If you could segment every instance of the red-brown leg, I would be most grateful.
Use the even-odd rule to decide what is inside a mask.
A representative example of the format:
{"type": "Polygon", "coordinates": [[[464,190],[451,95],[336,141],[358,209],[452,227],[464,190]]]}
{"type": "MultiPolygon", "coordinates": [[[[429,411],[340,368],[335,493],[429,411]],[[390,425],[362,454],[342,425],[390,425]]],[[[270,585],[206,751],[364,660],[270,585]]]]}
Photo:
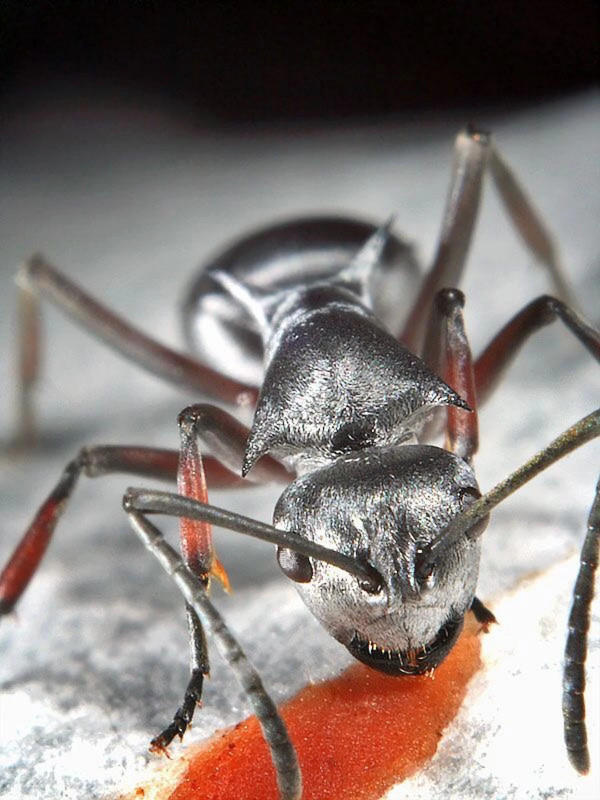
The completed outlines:
{"type": "Polygon", "coordinates": [[[459,285],[469,251],[480,203],[484,175],[488,169],[504,206],[515,229],[536,260],[549,272],[556,294],[572,306],[574,302],[567,284],[554,239],[533,204],[509,167],[497,150],[490,135],[476,130],[467,130],[456,137],[453,170],[438,243],[432,266],[425,278],[400,339],[413,352],[420,353],[432,302],[437,292],[445,287],[459,285]]]}
{"type": "MultiPolygon", "coordinates": [[[[201,702],[204,679],[209,673],[210,667],[206,640],[201,621],[194,609],[186,602],[186,609],[190,646],[190,678],[186,687],[183,700],[174,715],[172,722],[151,741],[150,750],[167,754],[167,749],[176,736],[181,740],[191,722],[196,708],[201,702]]],[[[227,573],[216,556],[212,540],[212,528],[209,522],[182,517],[179,521],[181,555],[184,562],[208,591],[211,576],[217,577],[226,590],[230,589],[227,573]]],[[[208,504],[208,491],[203,461],[198,444],[198,418],[193,407],[184,410],[180,415],[178,421],[180,432],[180,449],[177,473],[178,494],[208,504]]]]}
{"type": "Polygon", "coordinates": [[[464,295],[457,289],[443,289],[436,295],[424,349],[423,357],[427,364],[449,384],[468,404],[471,411],[449,406],[447,410],[447,448],[470,463],[478,448],[478,428],[477,405],[472,357],[465,331],[462,310],[464,303],[464,295]]]}
{"type": "MultiPolygon", "coordinates": [[[[194,414],[194,407],[188,407],[180,414],[178,422],[180,431],[180,451],[177,478],[178,494],[191,498],[203,503],[208,503],[208,495],[207,484],[198,443],[199,430],[198,415],[194,414]]],[[[184,561],[194,574],[208,585],[211,576],[219,577],[225,588],[229,590],[229,582],[225,571],[216,557],[212,542],[212,528],[208,522],[182,518],[179,522],[181,551],[184,561]]]]}
{"type": "Polygon", "coordinates": [[[32,389],[39,371],[39,297],[48,300],[75,322],[121,355],[165,381],[198,391],[204,395],[229,403],[240,405],[254,405],[258,395],[258,389],[230,379],[190,357],[164,346],[138,330],[90,296],[37,254],[22,266],[18,276],[20,290],[21,324],[21,352],[19,372],[20,397],[17,430],[17,444],[28,444],[34,436],[34,419],[31,400],[32,389]]]}
{"type": "Polygon", "coordinates": [[[496,188],[502,201],[510,216],[513,225],[524,243],[539,262],[548,271],[557,294],[566,303],[575,307],[575,300],[565,277],[558,248],[553,236],[512,170],[496,148],[492,145],[488,166],[496,188]]]}
{"type": "Polygon", "coordinates": [[[530,303],[512,318],[508,323],[492,340],[483,352],[476,360],[474,368],[478,402],[483,403],[491,395],[505,371],[527,339],[534,333],[559,318],[588,350],[596,360],[600,361],[600,333],[592,327],[561,301],[549,296],[542,296],[530,303]]]}
{"type": "Polygon", "coordinates": [[[0,575],[0,616],[9,613],[14,607],[35,573],[51,539],[55,527],[76,484],[82,468],[79,456],[67,465],[58,483],[44,502],[0,575]]]}
{"type": "MultiPolygon", "coordinates": [[[[246,428],[223,410],[204,404],[189,406],[180,413],[178,421],[180,432],[180,450],[177,474],[178,494],[208,505],[208,487],[198,441],[206,442],[226,465],[239,469],[243,459],[248,432],[246,428]]],[[[209,664],[206,642],[200,619],[189,603],[186,607],[190,640],[191,676],[186,688],[182,704],[177,710],[172,721],[151,743],[151,750],[164,752],[175,737],[182,738],[201,699],[204,677],[208,674],[209,664]]],[[[228,591],[229,581],[226,571],[216,555],[212,541],[212,526],[208,521],[189,517],[180,517],[180,546],[184,562],[199,579],[208,590],[211,577],[216,577],[228,591]]],[[[280,464],[272,459],[264,459],[261,465],[263,478],[292,478],[280,464]]]]}
{"type": "Polygon", "coordinates": [[[445,287],[458,285],[465,265],[480,204],[481,191],[489,152],[489,136],[482,133],[461,132],[456,138],[452,174],[436,252],[432,265],[424,280],[400,338],[403,343],[415,353],[420,352],[426,333],[426,327],[431,311],[432,303],[438,291],[445,287]]]}
{"type": "Polygon", "coordinates": [[[16,442],[21,446],[27,447],[33,444],[35,436],[35,416],[33,402],[33,391],[40,369],[41,325],[39,304],[33,293],[20,287],[18,293],[18,376],[17,417],[15,435],[16,442]]]}
{"type": "MultiPolygon", "coordinates": [[[[34,575],[50,542],[56,526],[74,490],[81,472],[91,478],[117,472],[136,474],[163,480],[176,481],[179,452],[126,446],[114,447],[83,448],[75,459],[68,463],[56,486],[41,506],[0,576],[0,616],[11,611],[34,575]]],[[[252,485],[251,481],[236,476],[211,457],[205,463],[208,482],[218,488],[252,485]]]]}
{"type": "MultiPolygon", "coordinates": [[[[8,613],[15,605],[35,573],[51,539],[55,528],[76,486],[79,476],[98,477],[116,472],[135,474],[161,480],[176,481],[180,455],[177,451],[140,447],[114,446],[84,447],[66,467],[57,484],[41,506],[0,576],[0,615],[8,613]]],[[[215,408],[213,427],[207,437],[212,441],[217,438],[217,430],[222,430],[225,443],[221,445],[221,454],[225,457],[229,440],[229,468],[223,464],[223,459],[213,456],[204,457],[204,467],[207,485],[216,488],[229,488],[250,486],[271,481],[287,483],[292,477],[280,463],[269,457],[263,459],[249,478],[243,480],[239,475],[244,442],[249,430],[225,412],[215,408]]],[[[212,408],[204,405],[205,410],[212,408]]]]}

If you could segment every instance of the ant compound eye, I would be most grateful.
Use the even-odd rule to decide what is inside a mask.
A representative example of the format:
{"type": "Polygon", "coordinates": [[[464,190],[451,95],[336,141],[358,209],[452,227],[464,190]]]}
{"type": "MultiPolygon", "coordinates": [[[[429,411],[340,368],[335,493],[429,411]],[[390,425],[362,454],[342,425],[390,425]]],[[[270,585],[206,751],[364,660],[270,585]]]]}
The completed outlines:
{"type": "Polygon", "coordinates": [[[436,583],[436,579],[435,568],[433,564],[426,565],[426,569],[422,567],[417,559],[415,566],[415,581],[418,587],[419,595],[433,588],[436,583]]]}
{"type": "Polygon", "coordinates": [[[383,590],[384,586],[383,581],[384,580],[374,574],[372,578],[365,579],[359,581],[359,585],[362,590],[371,595],[375,595],[380,594],[383,590]]]}
{"type": "Polygon", "coordinates": [[[277,547],[277,559],[280,567],[284,574],[290,579],[295,582],[302,583],[309,583],[313,576],[313,570],[309,558],[288,548],[277,547]]]}
{"type": "Polygon", "coordinates": [[[437,582],[437,578],[435,569],[432,565],[428,570],[426,574],[420,575],[418,581],[419,591],[421,594],[430,590],[434,588],[437,582]]]}
{"type": "Polygon", "coordinates": [[[461,507],[463,510],[467,508],[473,502],[481,497],[480,491],[475,487],[464,487],[459,490],[459,496],[461,507]]]}

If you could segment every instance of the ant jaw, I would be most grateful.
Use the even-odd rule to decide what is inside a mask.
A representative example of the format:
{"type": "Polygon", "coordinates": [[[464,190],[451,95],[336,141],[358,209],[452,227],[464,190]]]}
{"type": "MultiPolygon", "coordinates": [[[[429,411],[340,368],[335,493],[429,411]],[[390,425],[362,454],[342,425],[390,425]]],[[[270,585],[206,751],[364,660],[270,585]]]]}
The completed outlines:
{"type": "Polygon", "coordinates": [[[446,657],[454,646],[462,630],[464,623],[465,615],[458,615],[450,618],[440,629],[433,641],[417,649],[412,648],[405,651],[393,651],[362,638],[355,632],[351,642],[345,645],[353,657],[367,666],[381,672],[395,676],[404,675],[419,675],[436,668],[446,657]]]}

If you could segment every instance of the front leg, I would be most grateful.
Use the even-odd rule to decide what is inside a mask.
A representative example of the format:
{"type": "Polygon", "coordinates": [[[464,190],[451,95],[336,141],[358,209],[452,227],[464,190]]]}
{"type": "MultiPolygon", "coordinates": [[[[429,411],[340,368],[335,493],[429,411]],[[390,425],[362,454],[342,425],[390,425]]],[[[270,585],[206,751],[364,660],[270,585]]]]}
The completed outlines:
{"type": "Polygon", "coordinates": [[[263,686],[260,676],[249,662],[242,649],[209,599],[203,583],[196,577],[172,548],[166,543],[159,530],[142,514],[136,511],[131,496],[127,495],[124,500],[124,506],[133,527],[149,550],[153,553],[184,595],[186,602],[192,609],[216,643],[224,660],[229,664],[252,706],[263,732],[275,768],[280,800],[300,800],[302,793],[302,778],[297,756],[286,727],[273,701],[263,686]]]}
{"type": "Polygon", "coordinates": [[[172,722],[158,735],[151,740],[150,747],[151,751],[167,754],[167,749],[175,737],[182,739],[187,727],[191,724],[196,707],[201,704],[204,677],[209,675],[209,659],[206,639],[201,621],[193,607],[186,602],[186,610],[190,643],[190,668],[191,676],[185,691],[182,704],[175,713],[172,722]]]}
{"type": "MultiPolygon", "coordinates": [[[[117,446],[102,446],[83,448],[65,468],[58,482],[37,512],[0,576],[0,617],[11,612],[36,572],[53,536],[54,531],[74,492],[80,476],[99,477],[117,472],[133,474],[170,481],[177,481],[182,495],[207,501],[207,485],[217,488],[247,486],[270,482],[288,483],[292,476],[279,462],[268,456],[262,459],[249,479],[239,476],[248,429],[226,412],[208,405],[198,405],[185,410],[180,417],[181,447],[179,452],[154,448],[117,446]],[[200,458],[197,442],[197,435],[200,431],[215,455],[200,458]]],[[[170,725],[151,742],[152,749],[164,751],[176,735],[182,737],[201,698],[204,677],[210,672],[205,638],[199,617],[188,604],[187,611],[190,638],[191,678],[186,689],[183,702],[170,725]]],[[[226,583],[227,576],[213,553],[209,522],[181,519],[182,551],[188,564],[205,586],[214,574],[226,583]]]]}
{"type": "MultiPolygon", "coordinates": [[[[238,473],[243,459],[248,432],[235,418],[218,408],[204,404],[189,406],[179,415],[180,449],[177,473],[177,482],[179,495],[208,505],[208,490],[203,460],[199,446],[199,440],[209,444],[221,463],[238,473]]],[[[196,706],[200,704],[204,678],[209,672],[209,663],[205,637],[200,619],[194,609],[188,603],[186,607],[190,640],[191,677],[185,690],[183,702],[176,712],[172,721],[151,743],[151,750],[164,752],[175,737],[182,738],[193,717],[196,706]]],[[[229,583],[226,571],[216,555],[212,541],[212,526],[208,520],[180,517],[180,547],[185,564],[208,591],[211,578],[216,577],[228,591],[229,583]]],[[[255,478],[265,480],[291,477],[281,465],[272,458],[265,458],[262,462],[255,478]]]]}
{"type": "MultiPolygon", "coordinates": [[[[177,735],[181,740],[192,720],[195,710],[201,701],[204,678],[209,674],[209,662],[205,636],[201,621],[193,607],[186,602],[186,609],[190,642],[190,666],[191,676],[186,688],[182,704],[176,711],[172,721],[162,732],[151,741],[151,751],[166,753],[168,747],[177,735]]],[[[204,503],[208,503],[208,492],[202,457],[199,450],[197,437],[201,430],[202,410],[210,420],[210,408],[191,407],[184,410],[179,416],[180,448],[177,476],[178,491],[182,495],[204,503]]],[[[228,591],[229,585],[227,574],[216,556],[212,542],[212,529],[208,522],[181,517],[179,522],[181,551],[185,564],[198,579],[203,587],[208,591],[211,576],[217,576],[228,591]]],[[[241,443],[233,439],[233,448],[241,443]]]]}

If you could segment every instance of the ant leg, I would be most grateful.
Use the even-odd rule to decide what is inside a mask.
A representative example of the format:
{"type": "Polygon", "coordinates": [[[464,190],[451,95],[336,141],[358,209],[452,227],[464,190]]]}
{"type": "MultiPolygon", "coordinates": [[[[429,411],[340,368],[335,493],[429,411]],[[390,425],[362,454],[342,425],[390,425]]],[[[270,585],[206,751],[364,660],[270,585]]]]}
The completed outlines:
{"type": "MultiPolygon", "coordinates": [[[[198,441],[215,440],[212,444],[224,448],[223,458],[233,458],[239,462],[244,453],[240,446],[245,443],[245,437],[236,436],[236,427],[239,423],[219,409],[204,404],[185,408],[178,417],[181,445],[177,478],[178,495],[169,496],[176,502],[194,503],[195,508],[208,509],[208,493],[198,441]]],[[[204,675],[208,674],[208,660],[200,613],[196,607],[191,608],[188,598],[188,618],[192,651],[192,674],[185,691],[183,702],[176,712],[172,722],[151,742],[151,749],[164,752],[175,736],[182,737],[192,720],[195,709],[201,698],[204,675]]],[[[200,585],[207,592],[211,576],[217,577],[228,588],[227,576],[215,554],[212,541],[210,516],[205,514],[193,515],[185,512],[180,517],[179,525],[181,549],[184,564],[198,580],[200,585]]],[[[139,511],[153,511],[148,507],[142,509],[138,503],[135,494],[129,491],[124,499],[123,505],[135,529],[140,533],[140,525],[148,533],[150,523],[139,511]]],[[[275,749],[271,744],[273,760],[277,760],[275,749]]],[[[368,574],[368,579],[372,582],[373,576],[368,574]]],[[[154,532],[160,536],[154,527],[154,532]]]]}
{"type": "Polygon", "coordinates": [[[478,427],[477,404],[472,357],[465,330],[462,311],[465,300],[463,293],[456,289],[444,289],[436,294],[424,347],[423,359],[438,375],[468,403],[470,410],[461,409],[453,406],[447,406],[446,447],[470,464],[478,448],[478,427]]]}
{"type": "MultiPolygon", "coordinates": [[[[240,470],[245,450],[248,430],[230,415],[218,408],[203,403],[185,408],[179,416],[178,422],[180,431],[180,451],[177,475],[178,492],[182,496],[207,504],[208,493],[202,458],[197,439],[209,444],[212,450],[225,465],[233,469],[240,470]]],[[[200,703],[204,676],[208,674],[209,666],[205,640],[200,620],[194,610],[188,605],[187,612],[191,651],[191,677],[186,688],[182,704],[175,713],[172,723],[151,741],[151,749],[164,752],[175,736],[182,738],[193,717],[196,706],[200,703]]],[[[180,517],[180,545],[185,564],[208,590],[211,576],[217,577],[228,591],[229,581],[225,570],[216,556],[212,542],[211,526],[209,521],[180,517]]],[[[291,478],[285,469],[273,459],[265,459],[261,465],[262,477],[291,478]]]]}
{"type": "Polygon", "coordinates": [[[230,666],[249,700],[262,728],[276,772],[279,791],[281,800],[300,800],[302,792],[302,779],[296,753],[284,723],[275,704],[266,691],[259,675],[249,662],[245,654],[208,598],[205,586],[190,570],[174,550],[166,543],[159,530],[145,517],[129,505],[126,497],[124,504],[133,528],[173,580],[184,596],[187,605],[193,608],[194,612],[214,640],[224,659],[230,666]]]}
{"type": "MultiPolygon", "coordinates": [[[[127,473],[168,481],[176,481],[180,454],[176,451],[154,448],[123,446],[83,447],[74,459],[67,464],[58,482],[39,509],[0,576],[0,617],[12,610],[34,575],[50,542],[56,526],[70,499],[81,474],[92,479],[113,473],[127,473]]],[[[253,486],[258,482],[289,482],[291,476],[280,463],[269,457],[263,458],[250,478],[242,478],[229,469],[216,456],[206,456],[203,461],[207,484],[214,488],[232,488],[253,486]]],[[[249,430],[224,412],[217,409],[224,429],[227,417],[231,420],[231,431],[235,430],[240,437],[246,436],[249,430]]],[[[238,453],[235,465],[238,471],[241,457],[238,453]]]]}
{"type": "MultiPolygon", "coordinates": [[[[158,735],[151,740],[150,747],[151,752],[167,754],[168,747],[176,736],[181,740],[187,728],[191,724],[196,707],[201,704],[204,677],[209,675],[209,660],[206,639],[201,621],[193,607],[186,602],[186,611],[190,643],[190,671],[191,675],[184,694],[184,699],[181,705],[174,714],[173,721],[158,735]]],[[[207,582],[199,579],[206,589],[207,582]]]]}
{"type": "Polygon", "coordinates": [[[504,372],[529,336],[559,318],[565,325],[582,343],[596,360],[600,361],[600,333],[592,327],[563,302],[550,296],[541,296],[527,305],[511,319],[503,329],[495,336],[475,362],[475,379],[478,400],[481,404],[492,394],[504,372]]]}
{"type": "Polygon", "coordinates": [[[491,135],[472,128],[458,134],[455,141],[453,169],[436,252],[431,268],[424,281],[400,339],[410,349],[416,353],[420,351],[431,304],[436,293],[445,286],[458,286],[462,275],[471,242],[481,198],[481,192],[484,174],[489,169],[496,188],[513,225],[536,260],[546,268],[550,275],[556,292],[560,298],[572,306],[576,305],[566,282],[555,242],[551,234],[514,174],[495,147],[491,135]]]}
{"type": "MultiPolygon", "coordinates": [[[[192,720],[196,707],[201,701],[204,676],[209,674],[209,662],[205,638],[201,621],[194,609],[187,603],[186,607],[190,644],[190,657],[191,675],[185,690],[183,702],[176,712],[171,723],[150,742],[151,751],[166,753],[168,747],[176,735],[181,739],[192,720]]],[[[180,449],[177,473],[177,483],[180,494],[204,502],[209,499],[204,468],[197,441],[200,425],[199,421],[206,417],[210,420],[210,407],[197,406],[185,409],[179,416],[178,423],[180,431],[180,449]]],[[[229,584],[226,572],[216,557],[212,543],[211,526],[206,522],[180,518],[180,545],[185,564],[199,580],[204,588],[208,590],[211,574],[219,578],[228,591],[229,584]]],[[[233,449],[238,442],[234,438],[233,449]]]]}
{"type": "Polygon", "coordinates": [[[446,286],[458,286],[462,274],[470,245],[480,203],[482,185],[489,154],[489,135],[465,131],[458,134],[455,140],[453,167],[436,253],[433,262],[409,315],[400,339],[412,352],[417,353],[421,350],[432,302],[438,291],[446,286]]]}
{"type": "Polygon", "coordinates": [[[549,273],[558,297],[572,307],[576,307],[576,301],[565,278],[556,242],[524,189],[519,183],[514,173],[492,142],[488,166],[497,191],[511,219],[513,225],[525,244],[549,273]]]}
{"type": "MultiPolygon", "coordinates": [[[[587,634],[589,627],[600,543],[600,480],[588,521],[588,530],[580,555],[580,567],[573,594],[563,671],[563,713],[565,742],[569,759],[578,772],[585,774],[589,768],[584,698],[585,680],[585,663],[587,652],[587,634]]],[[[479,524],[492,509],[530,480],[569,453],[600,435],[600,408],[573,425],[523,465],[460,513],[418,553],[415,568],[416,576],[428,576],[436,564],[443,560],[464,536],[475,538],[484,531],[479,524]]]]}
{"type": "Polygon", "coordinates": [[[563,671],[563,702],[564,736],[568,757],[575,769],[582,774],[588,774],[590,763],[585,722],[585,663],[587,652],[587,639],[590,623],[591,605],[594,594],[594,580],[599,560],[600,538],[600,479],[596,487],[594,502],[589,516],[587,533],[580,555],[580,566],[575,586],[569,619],[563,671]]]}
{"type": "MultiPolygon", "coordinates": [[[[93,478],[115,473],[124,474],[132,474],[142,477],[154,478],[170,482],[176,482],[179,457],[179,451],[166,449],[131,446],[107,445],[82,448],[85,476],[93,478]]],[[[236,474],[215,457],[211,455],[203,457],[208,484],[215,489],[245,488],[254,485],[253,479],[247,480],[236,474]]]]}
{"type": "Polygon", "coordinates": [[[30,447],[35,441],[35,417],[33,405],[33,392],[40,370],[41,318],[38,301],[29,289],[18,286],[18,362],[17,381],[18,392],[17,403],[17,415],[14,440],[18,447],[30,447]]]}
{"type": "MultiPolygon", "coordinates": [[[[49,544],[58,521],[64,512],[82,472],[88,477],[98,477],[117,472],[130,473],[170,481],[175,481],[179,455],[177,451],[137,447],[101,447],[83,448],[74,459],[68,463],[54,489],[42,504],[5,567],[0,576],[0,617],[13,609],[37,570],[49,544]]],[[[216,488],[252,485],[252,481],[240,478],[226,469],[214,458],[210,458],[204,463],[208,482],[216,488]]]]}
{"type": "Polygon", "coordinates": [[[20,417],[18,424],[18,443],[26,443],[32,439],[34,426],[31,404],[31,390],[38,371],[39,333],[37,297],[47,299],[75,322],[121,355],[165,381],[192,389],[219,400],[240,405],[252,405],[256,400],[259,390],[230,379],[190,357],[162,345],[132,326],[94,299],[47,262],[38,254],[23,265],[18,275],[21,297],[21,312],[20,417]]]}

